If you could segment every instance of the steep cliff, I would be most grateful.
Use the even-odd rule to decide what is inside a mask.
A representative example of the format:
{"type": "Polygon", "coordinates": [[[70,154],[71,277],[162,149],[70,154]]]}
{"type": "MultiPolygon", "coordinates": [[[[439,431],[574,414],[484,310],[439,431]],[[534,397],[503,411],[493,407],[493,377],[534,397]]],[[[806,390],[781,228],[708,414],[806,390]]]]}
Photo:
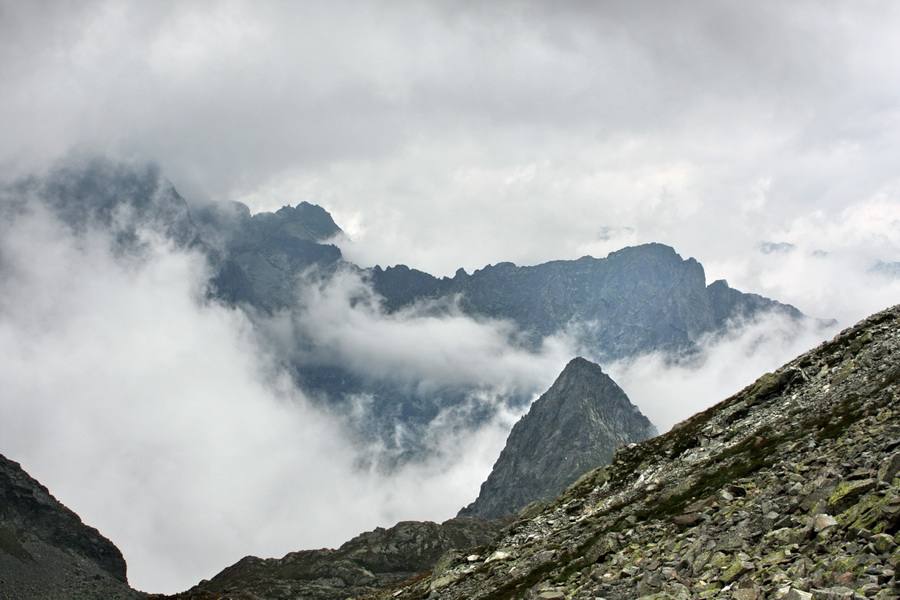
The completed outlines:
{"type": "Polygon", "coordinates": [[[23,600],[67,600],[73,598],[137,599],[144,596],[128,588],[125,562],[120,551],[96,530],[83,524],[79,517],[56,500],[47,489],[27,474],[19,464],[0,455],[0,598],[23,600]]]}
{"type": "Polygon", "coordinates": [[[492,518],[517,512],[531,502],[552,500],[584,473],[608,463],[618,446],[641,441],[657,435],[657,430],[628,398],[623,390],[596,364],[577,357],[569,363],[549,390],[533,403],[528,413],[513,427],[506,444],[476,500],[460,512],[460,516],[492,518]]]}

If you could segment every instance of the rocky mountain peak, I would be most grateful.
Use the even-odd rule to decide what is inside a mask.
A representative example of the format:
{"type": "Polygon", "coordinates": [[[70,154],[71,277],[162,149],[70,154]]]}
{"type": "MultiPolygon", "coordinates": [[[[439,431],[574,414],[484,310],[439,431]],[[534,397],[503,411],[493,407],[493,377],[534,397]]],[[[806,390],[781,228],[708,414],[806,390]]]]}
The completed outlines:
{"type": "Polygon", "coordinates": [[[134,252],[142,247],[142,231],[150,230],[166,237],[180,247],[189,247],[199,243],[196,229],[185,201],[155,165],[135,165],[119,163],[97,157],[89,159],[71,159],[62,163],[44,177],[27,177],[7,186],[0,187],[0,198],[8,209],[36,199],[79,235],[89,234],[95,230],[101,230],[113,234],[114,248],[118,251],[134,252]]]}
{"type": "Polygon", "coordinates": [[[343,232],[334,221],[329,213],[322,207],[303,201],[294,207],[285,206],[273,213],[259,213],[253,216],[253,220],[265,229],[268,229],[267,235],[279,234],[318,243],[326,242],[343,232]]]}
{"type": "Polygon", "coordinates": [[[512,429],[506,445],[475,502],[460,511],[460,515],[493,518],[516,512],[531,502],[551,500],[586,472],[608,462],[618,446],[647,439],[657,434],[656,428],[630,401],[624,391],[596,364],[579,357],[570,361],[549,390],[533,403],[529,411],[512,429]]]}

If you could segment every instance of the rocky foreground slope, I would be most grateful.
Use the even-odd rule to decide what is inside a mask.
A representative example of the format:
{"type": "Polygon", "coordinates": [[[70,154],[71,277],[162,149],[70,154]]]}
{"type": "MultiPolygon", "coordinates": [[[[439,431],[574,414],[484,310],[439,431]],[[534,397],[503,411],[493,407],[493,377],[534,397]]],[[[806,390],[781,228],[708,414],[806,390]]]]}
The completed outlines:
{"type": "Polygon", "coordinates": [[[550,389],[534,402],[527,413],[514,426],[501,453],[475,501],[460,511],[459,516],[494,518],[516,513],[531,502],[546,502],[554,499],[583,474],[609,462],[618,446],[647,439],[657,435],[658,431],[630,400],[622,389],[595,363],[579,357],[570,361],[550,389]]]}
{"type": "Polygon", "coordinates": [[[749,600],[769,598],[801,599],[897,598],[900,594],[900,557],[900,305],[873,316],[758,381],[732,397],[678,425],[665,435],[620,450],[610,465],[587,474],[542,513],[515,523],[487,546],[448,553],[433,570],[370,598],[500,600],[516,598],[632,600],[714,598],[749,600]]]}
{"type": "Polygon", "coordinates": [[[442,523],[406,521],[387,529],[381,528],[361,534],[336,549],[308,550],[290,553],[279,559],[265,559],[249,556],[222,571],[210,580],[203,581],[186,592],[172,596],[153,596],[157,600],[294,600],[298,599],[339,600],[370,593],[390,585],[396,584],[432,567],[447,551],[487,543],[511,520],[492,520],[457,518],[442,523]]]}

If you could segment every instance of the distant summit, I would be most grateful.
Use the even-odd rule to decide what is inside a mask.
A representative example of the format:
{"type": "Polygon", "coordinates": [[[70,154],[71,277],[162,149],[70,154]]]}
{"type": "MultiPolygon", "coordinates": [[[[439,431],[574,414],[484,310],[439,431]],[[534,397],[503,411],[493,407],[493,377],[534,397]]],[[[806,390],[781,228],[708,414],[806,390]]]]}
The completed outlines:
{"type": "Polygon", "coordinates": [[[192,208],[192,214],[202,237],[210,247],[211,262],[219,269],[211,282],[213,295],[230,304],[252,307],[266,313],[282,310],[295,304],[298,290],[307,279],[318,273],[327,277],[342,264],[342,253],[331,241],[343,233],[326,210],[303,201],[294,207],[285,206],[273,213],[265,212],[252,215],[245,205],[235,202],[215,202],[192,208]]]}
{"type": "Polygon", "coordinates": [[[551,501],[583,474],[609,462],[618,446],[648,439],[657,435],[658,431],[630,400],[622,389],[596,364],[581,358],[574,358],[566,367],[549,390],[533,403],[529,411],[514,427],[488,479],[483,483],[477,500],[459,512],[459,516],[494,518],[517,512],[532,501],[551,501]]]}
{"type": "Polygon", "coordinates": [[[537,344],[547,336],[566,331],[576,339],[580,352],[605,360],[633,357],[650,351],[691,352],[703,335],[726,330],[730,323],[774,311],[797,321],[805,317],[797,308],[763,297],[734,290],[723,279],[707,285],[704,267],[694,258],[683,259],[670,245],[651,243],[621,249],[603,258],[583,257],[576,260],[553,261],[533,266],[520,266],[507,262],[487,266],[470,274],[460,269],[453,278],[438,278],[402,265],[385,269],[375,268],[372,272],[373,283],[389,310],[398,310],[424,300],[458,297],[460,309],[472,316],[511,320],[537,344]]]}

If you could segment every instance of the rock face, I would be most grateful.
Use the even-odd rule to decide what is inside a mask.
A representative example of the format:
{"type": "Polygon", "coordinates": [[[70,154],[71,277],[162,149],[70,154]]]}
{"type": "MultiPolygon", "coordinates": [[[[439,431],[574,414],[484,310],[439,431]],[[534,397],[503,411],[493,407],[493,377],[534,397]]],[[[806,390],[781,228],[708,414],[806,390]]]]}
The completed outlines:
{"type": "Polygon", "coordinates": [[[79,517],[56,500],[45,487],[32,478],[15,462],[0,455],[0,598],[23,600],[66,600],[73,598],[137,599],[145,596],[130,589],[127,584],[125,562],[120,551],[96,530],[83,524],[79,517]]]}
{"type": "Polygon", "coordinates": [[[381,528],[359,535],[336,550],[328,549],[293,552],[280,559],[265,559],[246,557],[208,581],[203,582],[183,594],[167,597],[171,600],[210,600],[216,598],[236,600],[292,600],[296,598],[323,600],[340,600],[373,592],[378,589],[401,582],[418,573],[432,568],[437,561],[449,551],[484,544],[491,540],[508,521],[457,518],[438,524],[430,522],[402,522],[388,529],[381,528]]]}
{"type": "Polygon", "coordinates": [[[603,258],[584,257],[574,261],[555,261],[535,266],[519,267],[509,262],[483,268],[470,275],[461,270],[452,278],[438,279],[403,266],[372,270],[372,279],[376,290],[383,296],[388,307],[395,310],[424,299],[458,297],[461,308],[470,315],[514,321],[522,331],[531,333],[535,341],[569,328],[584,349],[605,360],[629,357],[654,350],[681,352],[692,349],[700,336],[724,327],[728,321],[774,310],[798,319],[803,316],[797,309],[762,297],[733,290],[721,279],[707,287],[703,266],[693,258],[683,259],[671,247],[655,243],[622,249],[603,258]]]}
{"type": "Polygon", "coordinates": [[[461,555],[448,557],[433,572],[372,597],[454,599],[565,598],[583,600],[730,598],[734,599],[845,598],[896,599],[900,594],[900,403],[900,305],[873,316],[711,408],[683,422],[664,435],[618,451],[610,465],[587,474],[540,514],[517,521],[480,552],[481,560],[471,562],[461,555]]]}
{"type": "Polygon", "coordinates": [[[296,303],[298,285],[308,285],[334,272],[343,262],[339,248],[327,242],[343,233],[322,207],[303,202],[294,207],[286,206],[273,213],[260,213],[251,216],[247,206],[236,202],[217,202],[191,208],[191,213],[199,229],[201,238],[218,251],[211,254],[220,267],[212,282],[214,295],[230,304],[250,306],[267,314],[291,307],[296,303]]]}
{"type": "Polygon", "coordinates": [[[569,363],[549,390],[533,403],[528,413],[513,427],[506,444],[475,502],[460,511],[460,516],[494,518],[517,512],[531,502],[552,500],[585,473],[609,462],[618,446],[645,440],[658,434],[656,428],[630,401],[622,389],[596,364],[577,357],[569,363]]]}

